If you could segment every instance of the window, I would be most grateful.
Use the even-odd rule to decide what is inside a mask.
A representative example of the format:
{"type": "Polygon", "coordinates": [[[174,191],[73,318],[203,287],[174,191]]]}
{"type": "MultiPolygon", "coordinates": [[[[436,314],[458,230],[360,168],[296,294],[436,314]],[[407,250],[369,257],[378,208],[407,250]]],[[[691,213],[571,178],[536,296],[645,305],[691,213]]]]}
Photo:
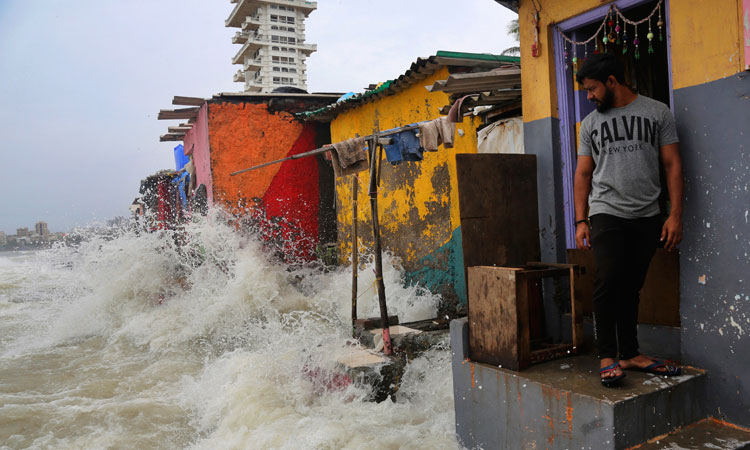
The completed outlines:
{"type": "Polygon", "coordinates": [[[273,70],[273,71],[277,72],[282,70],[279,67],[275,67],[274,65],[273,70]]]}
{"type": "Polygon", "coordinates": [[[278,9],[278,6],[276,5],[270,5],[270,8],[273,9],[278,9]]]}
{"type": "Polygon", "coordinates": [[[297,70],[294,68],[290,68],[289,67],[288,72],[293,73],[297,73],[297,70]]]}
{"type": "Polygon", "coordinates": [[[279,16],[277,15],[270,15],[270,21],[273,22],[278,22],[279,16]]]}
{"type": "Polygon", "coordinates": [[[296,39],[292,37],[283,36],[275,35],[271,35],[271,42],[275,43],[294,44],[296,43],[296,39]]]}
{"type": "Polygon", "coordinates": [[[296,84],[292,78],[286,77],[273,77],[273,84],[285,84],[292,85],[296,84]]]}
{"type": "Polygon", "coordinates": [[[294,65],[295,63],[295,59],[291,57],[277,56],[272,56],[272,62],[284,65],[294,65]]]}
{"type": "Polygon", "coordinates": [[[279,26],[273,25],[271,27],[272,30],[279,30],[279,26]]]}
{"type": "Polygon", "coordinates": [[[280,47],[276,46],[274,46],[273,45],[272,50],[279,51],[280,49],[280,47]]]}

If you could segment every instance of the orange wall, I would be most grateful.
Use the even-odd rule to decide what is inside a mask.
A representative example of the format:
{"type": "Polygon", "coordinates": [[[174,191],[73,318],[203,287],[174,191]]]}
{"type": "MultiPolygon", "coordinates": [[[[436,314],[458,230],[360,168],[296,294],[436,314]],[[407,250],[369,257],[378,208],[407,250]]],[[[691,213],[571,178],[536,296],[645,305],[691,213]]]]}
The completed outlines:
{"type": "Polygon", "coordinates": [[[211,149],[211,169],[213,181],[213,198],[215,202],[224,204],[231,209],[239,207],[241,199],[262,198],[281,166],[276,164],[235,176],[229,176],[232,172],[270,161],[286,157],[295,142],[302,132],[303,126],[288,112],[269,113],[266,104],[238,103],[210,103],[208,112],[209,138],[211,149]]]}

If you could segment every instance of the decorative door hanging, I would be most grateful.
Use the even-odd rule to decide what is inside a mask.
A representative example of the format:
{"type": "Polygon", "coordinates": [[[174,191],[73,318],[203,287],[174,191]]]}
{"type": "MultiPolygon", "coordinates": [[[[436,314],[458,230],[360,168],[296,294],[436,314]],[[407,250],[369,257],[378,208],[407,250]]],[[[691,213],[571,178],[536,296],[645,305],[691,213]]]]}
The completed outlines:
{"type": "Polygon", "coordinates": [[[600,40],[604,48],[604,52],[608,51],[608,46],[621,45],[623,55],[628,52],[631,43],[633,47],[635,60],[640,59],[640,41],[638,37],[638,26],[647,23],[648,31],[646,36],[648,40],[648,53],[654,53],[653,43],[654,35],[652,28],[652,18],[658,15],[655,25],[658,29],[658,40],[663,42],[663,32],[664,22],[662,18],[662,7],[663,0],[658,0],[657,4],[648,16],[638,21],[629,20],[615,4],[611,5],[596,32],[590,37],[584,41],[575,41],[564,34],[560,29],[556,28],[564,40],[564,54],[566,69],[572,67],[575,74],[579,68],[578,48],[583,46],[583,61],[587,59],[589,43],[594,42],[594,48],[591,54],[599,54],[597,44],[600,40]],[[628,34],[628,25],[633,26],[633,34],[632,41],[628,34]],[[570,44],[570,53],[567,49],[570,44]]]}

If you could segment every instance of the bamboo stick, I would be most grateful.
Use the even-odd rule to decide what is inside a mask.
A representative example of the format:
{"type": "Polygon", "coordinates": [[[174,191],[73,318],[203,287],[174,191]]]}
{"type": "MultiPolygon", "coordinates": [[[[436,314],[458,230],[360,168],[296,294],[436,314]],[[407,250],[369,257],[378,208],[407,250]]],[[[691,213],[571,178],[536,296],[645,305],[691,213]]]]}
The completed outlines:
{"type": "Polygon", "coordinates": [[[358,174],[354,174],[352,178],[353,204],[352,245],[352,310],[351,308],[352,327],[357,319],[358,275],[358,189],[358,174]]]}
{"type": "Polygon", "coordinates": [[[370,176],[370,180],[369,193],[371,206],[373,235],[375,250],[375,265],[377,290],[380,309],[382,328],[382,335],[384,347],[384,354],[389,356],[392,352],[392,347],[390,335],[388,314],[383,277],[382,262],[382,252],[378,213],[377,194],[377,183],[378,153],[375,148],[377,139],[373,139],[371,147],[370,176]]]}
{"type": "MultiPolygon", "coordinates": [[[[324,153],[333,150],[332,144],[327,146],[323,147],[306,152],[272,161],[230,173],[230,176],[233,176],[264,167],[275,164],[291,160],[299,159],[305,157],[324,153]]],[[[365,136],[365,139],[370,140],[375,138],[377,143],[386,144],[390,144],[390,139],[380,139],[382,138],[400,133],[404,131],[412,130],[418,128],[419,124],[413,124],[401,127],[390,130],[365,136]]]]}

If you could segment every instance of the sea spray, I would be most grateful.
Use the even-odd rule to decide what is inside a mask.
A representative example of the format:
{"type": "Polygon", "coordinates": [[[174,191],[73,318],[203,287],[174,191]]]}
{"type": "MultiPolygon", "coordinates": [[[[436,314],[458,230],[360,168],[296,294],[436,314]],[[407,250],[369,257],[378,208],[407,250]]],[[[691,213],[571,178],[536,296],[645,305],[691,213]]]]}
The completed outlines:
{"type": "MultiPolygon", "coordinates": [[[[215,214],[175,232],[137,233],[128,230],[104,236],[84,236],[79,245],[23,254],[0,254],[0,381],[0,448],[343,448],[456,448],[448,342],[408,363],[396,399],[378,403],[370,402],[371,387],[354,383],[339,389],[320,389],[309,373],[336,374],[336,358],[356,344],[350,336],[350,269],[323,270],[314,264],[291,267],[268,258],[257,238],[239,232],[215,214]]],[[[387,257],[384,274],[390,310],[404,321],[425,319],[434,316],[439,298],[415,286],[403,287],[397,262],[387,257]]],[[[371,265],[360,270],[360,317],[379,315],[371,265]]]]}

